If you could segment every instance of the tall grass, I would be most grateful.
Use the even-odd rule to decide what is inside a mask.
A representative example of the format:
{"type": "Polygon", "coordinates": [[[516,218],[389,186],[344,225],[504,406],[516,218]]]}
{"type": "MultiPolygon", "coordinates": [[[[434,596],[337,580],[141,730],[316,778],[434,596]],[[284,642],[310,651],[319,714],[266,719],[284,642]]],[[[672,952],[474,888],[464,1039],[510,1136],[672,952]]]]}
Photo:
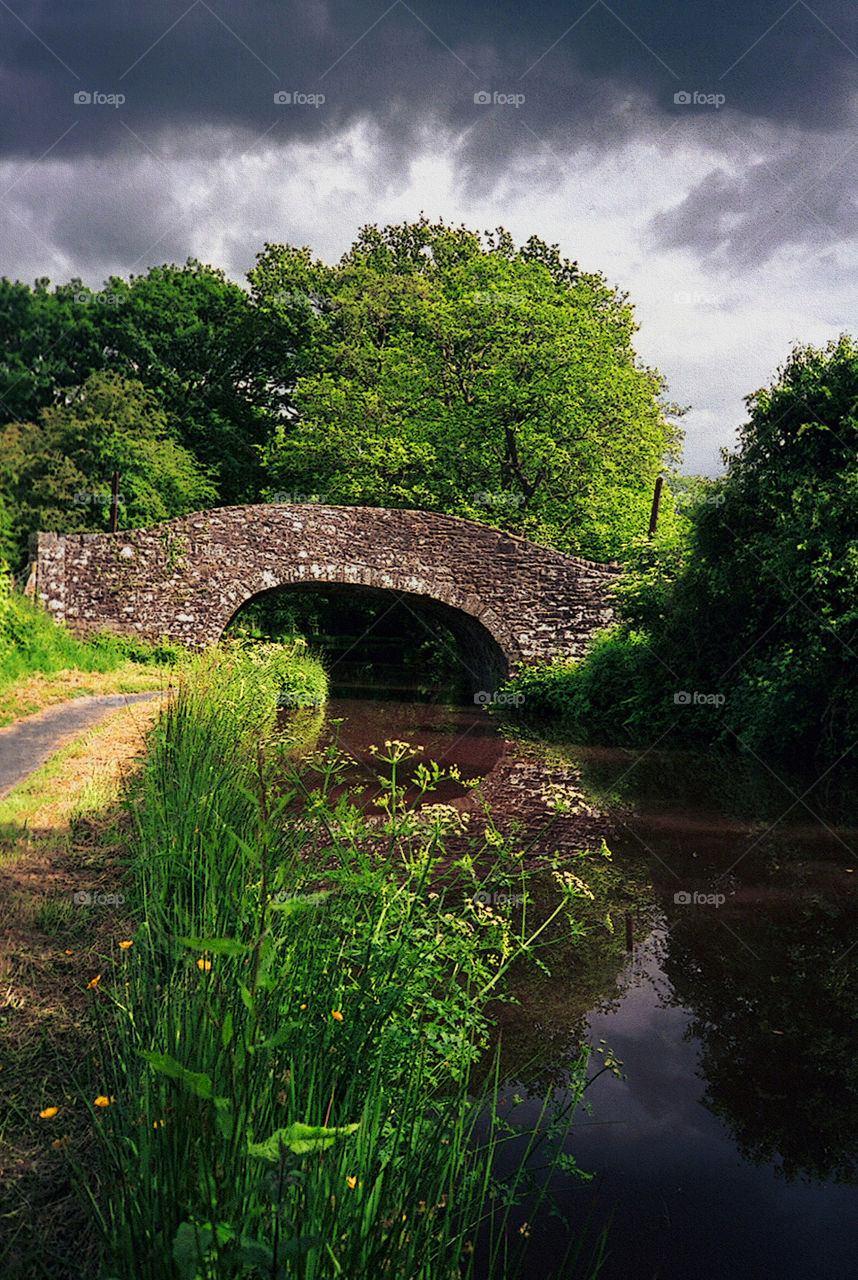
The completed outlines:
{"type": "Polygon", "coordinates": [[[9,580],[0,571],[0,689],[30,673],[54,674],[60,670],[75,669],[87,672],[110,672],[130,660],[143,663],[172,663],[178,661],[183,651],[180,646],[168,643],[152,644],[139,640],[100,632],[85,640],[78,640],[63,626],[57,624],[43,607],[11,589],[9,580]]]}
{"type": "MultiPolygon", "coordinates": [[[[487,1001],[497,997],[508,964],[536,943],[506,912],[446,886],[434,874],[443,851],[443,822],[403,806],[397,772],[411,748],[394,740],[378,750],[388,798],[376,820],[324,798],[340,765],[334,752],[319,761],[321,781],[314,798],[278,752],[271,734],[277,691],[283,689],[284,659],[257,661],[241,648],[194,661],[162,716],[144,774],[128,798],[137,826],[127,877],[137,932],[104,961],[102,979],[91,992],[99,1046],[89,1081],[94,1149],[74,1164],[105,1243],[105,1280],[231,1280],[238,1278],[410,1277],[414,1280],[445,1280],[472,1275],[478,1256],[483,1275],[512,1276],[526,1241],[505,1229],[511,1206],[527,1192],[537,1207],[544,1194],[528,1177],[528,1159],[543,1142],[541,1131],[531,1133],[527,1155],[502,1187],[494,1159],[509,1137],[492,1107],[497,1077],[474,1089],[475,1068],[488,1042],[487,1001]]],[[[560,1106],[560,1129],[570,1123],[584,1071],[581,1063],[570,1097],[560,1106]]],[[[483,883],[472,858],[459,868],[473,891],[483,883]]],[[[438,770],[423,766],[424,790],[430,790],[438,770]]]]}

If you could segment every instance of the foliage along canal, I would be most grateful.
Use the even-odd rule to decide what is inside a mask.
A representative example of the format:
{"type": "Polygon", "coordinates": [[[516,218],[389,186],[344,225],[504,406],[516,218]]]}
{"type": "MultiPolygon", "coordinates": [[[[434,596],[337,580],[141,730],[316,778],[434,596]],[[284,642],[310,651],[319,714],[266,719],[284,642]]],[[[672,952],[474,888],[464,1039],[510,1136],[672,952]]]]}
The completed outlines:
{"type": "MultiPolygon", "coordinates": [[[[853,775],[831,771],[820,785],[749,761],[684,753],[636,753],[506,739],[485,709],[342,699],[330,702],[315,747],[336,741],[352,762],[338,784],[370,808],[378,799],[373,748],[393,736],[423,751],[415,758],[457,768],[462,782],[447,779],[429,800],[460,816],[452,825],[454,849],[488,821],[517,842],[524,861],[542,868],[527,886],[535,914],[578,848],[594,850],[583,876],[594,896],[579,936],[559,942],[546,958],[551,976],[528,965],[514,983],[518,1003],[499,1006],[502,1084],[499,1111],[527,1129],[538,1122],[546,1091],[571,1079],[583,1045],[591,1046],[588,1089],[565,1149],[588,1178],[554,1173],[553,1195],[568,1221],[594,1239],[608,1226],[604,1279],[715,1280],[728,1276],[777,1275],[780,1280],[813,1280],[849,1273],[858,1245],[858,1077],[855,1064],[858,869],[851,851],[858,828],[853,775]]],[[[518,1228],[530,1238],[529,1274],[548,1275],[556,1261],[559,1220],[544,1211],[529,1222],[526,1204],[516,1210],[518,1228]]],[[[521,1157],[512,1142],[507,1159],[521,1157]]],[[[496,892],[515,892],[511,881],[496,892]]]]}

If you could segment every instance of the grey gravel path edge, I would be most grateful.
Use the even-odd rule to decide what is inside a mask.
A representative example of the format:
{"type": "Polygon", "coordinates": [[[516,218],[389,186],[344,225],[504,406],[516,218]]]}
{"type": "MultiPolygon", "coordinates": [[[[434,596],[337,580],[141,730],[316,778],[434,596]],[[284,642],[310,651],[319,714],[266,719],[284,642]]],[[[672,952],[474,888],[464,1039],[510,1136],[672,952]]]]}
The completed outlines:
{"type": "Polygon", "coordinates": [[[0,729],[0,800],[68,743],[118,708],[161,696],[164,691],[157,690],[149,692],[84,696],[48,708],[44,711],[0,729]]]}

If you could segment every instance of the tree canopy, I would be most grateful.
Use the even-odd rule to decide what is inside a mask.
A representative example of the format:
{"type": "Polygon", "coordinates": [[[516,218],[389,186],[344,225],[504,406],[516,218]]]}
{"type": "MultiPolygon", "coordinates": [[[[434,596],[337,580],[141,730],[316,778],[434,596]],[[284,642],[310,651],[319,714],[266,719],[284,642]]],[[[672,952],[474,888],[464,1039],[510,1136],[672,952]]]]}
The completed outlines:
{"type": "MultiPolygon", "coordinates": [[[[245,290],[225,278],[223,272],[192,259],[183,267],[164,265],[127,281],[112,276],[101,291],[88,290],[79,279],[51,289],[49,279],[36,280],[35,289],[0,279],[0,424],[35,422],[41,410],[63,403],[70,388],[80,388],[91,374],[110,371],[147,386],[163,416],[168,433],[215,477],[217,499],[226,504],[258,499],[263,480],[261,453],[281,403],[270,372],[274,366],[274,333],[263,325],[245,290]]],[[[281,342],[277,342],[277,367],[282,375],[286,363],[281,342]]]]}
{"type": "Polygon", "coordinates": [[[541,698],[583,729],[642,742],[670,735],[682,741],[719,741],[763,754],[802,753],[836,757],[853,749],[858,738],[858,691],[854,679],[858,656],[858,603],[854,592],[858,568],[858,343],[846,335],[822,349],[798,346],[770,384],[747,397],[749,416],[734,452],[725,451],[726,474],[717,481],[690,489],[688,537],[678,544],[645,548],[638,571],[627,576],[622,593],[623,624],[593,650],[592,658],[573,671],[529,677],[528,696],[534,709],[541,698]]]}
{"type": "Polygon", "coordinates": [[[323,494],[329,502],[426,508],[492,523],[559,547],[601,558],[616,556],[628,538],[646,527],[655,477],[678,450],[679,433],[662,401],[663,382],[657,371],[641,367],[631,344],[636,327],[628,299],[535,237],[517,249],[506,230],[480,234],[423,219],[408,225],[366,228],[335,268],[313,259],[309,249],[268,244],[249,275],[254,299],[263,314],[276,317],[287,340],[283,385],[296,368],[289,408],[266,455],[272,490],[323,494]]]}
{"type": "Polygon", "coordinates": [[[0,430],[0,488],[9,500],[11,538],[20,547],[34,530],[70,531],[105,528],[110,506],[110,478],[114,469],[120,473],[120,522],[123,527],[144,526],[211,505],[216,496],[215,484],[195,456],[170,436],[165,416],[153,394],[139,382],[104,372],[92,374],[79,389],[68,395],[64,404],[41,410],[38,423],[11,424],[0,430]]]}
{"type": "MultiPolygon", "coordinates": [[[[309,248],[268,244],[249,273],[249,291],[227,280],[222,271],[191,259],[183,267],[164,265],[127,281],[113,276],[95,293],[77,279],[55,287],[42,278],[32,288],[0,279],[0,427],[4,427],[0,473],[11,557],[21,565],[24,533],[33,527],[68,528],[74,491],[108,485],[113,455],[104,435],[93,436],[84,467],[62,416],[123,379],[134,384],[133,406],[154,416],[151,430],[140,425],[140,448],[157,448],[166,471],[144,500],[141,479],[122,484],[133,496],[121,518],[130,524],[205,496],[213,506],[311,494],[332,503],[426,508],[497,525],[559,548],[610,559],[646,527],[654,479],[676,456],[680,437],[658,372],[641,366],[631,344],[636,327],[629,299],[534,236],[518,248],[503,227],[484,234],[421,219],[394,227],[365,226],[337,266],[315,260],[309,248]]],[[[94,509],[73,514],[89,528],[105,517],[94,509]]]]}

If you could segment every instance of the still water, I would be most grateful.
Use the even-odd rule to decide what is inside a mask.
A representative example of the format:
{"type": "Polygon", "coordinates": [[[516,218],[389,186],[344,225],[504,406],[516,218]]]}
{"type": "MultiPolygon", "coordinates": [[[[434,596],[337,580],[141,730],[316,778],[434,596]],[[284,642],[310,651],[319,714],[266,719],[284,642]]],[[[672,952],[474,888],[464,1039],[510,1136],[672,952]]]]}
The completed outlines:
{"type": "MultiPolygon", "coordinates": [[[[328,706],[326,734],[337,733],[372,795],[370,746],[396,737],[424,747],[423,758],[458,764],[464,778],[480,778],[494,809],[537,831],[544,816],[543,783],[579,785],[612,815],[609,839],[614,869],[633,889],[617,898],[615,918],[629,920],[632,950],[612,939],[534,986],[524,983],[508,1036],[513,1053],[503,1096],[513,1122],[536,1121],[547,1083],[560,1086],[582,1040],[595,1047],[589,1075],[595,1076],[608,1050],[620,1061],[619,1075],[605,1070],[595,1079],[565,1147],[592,1181],[563,1177],[551,1190],[574,1229],[586,1223],[593,1234],[610,1221],[603,1280],[748,1280],[820,1280],[858,1274],[858,791],[855,774],[831,771],[823,780],[737,759],[585,749],[569,744],[534,745],[505,739],[485,709],[339,700],[328,706]]],[[[558,1220],[544,1215],[530,1224],[527,1278],[554,1276],[567,1233],[558,1220]]],[[[585,813],[566,828],[545,828],[532,847],[560,851],[588,826],[595,839],[601,825],[585,813]]],[[[468,809],[468,789],[450,783],[437,799],[468,809]]]]}

